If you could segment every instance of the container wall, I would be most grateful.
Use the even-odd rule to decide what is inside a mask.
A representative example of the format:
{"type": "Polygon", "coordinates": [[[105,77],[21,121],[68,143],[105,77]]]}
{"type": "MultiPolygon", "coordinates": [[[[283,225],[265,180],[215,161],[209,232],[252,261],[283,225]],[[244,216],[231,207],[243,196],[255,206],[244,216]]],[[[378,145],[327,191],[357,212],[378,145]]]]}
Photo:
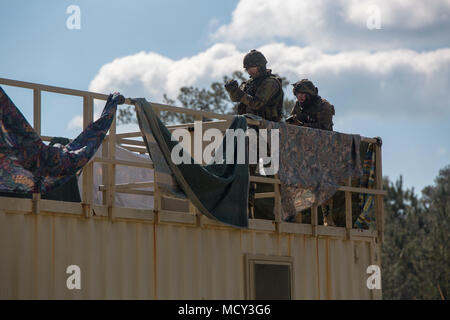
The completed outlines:
{"type": "Polygon", "coordinates": [[[372,263],[370,241],[351,241],[324,236],[312,237],[307,235],[232,229],[208,226],[199,227],[180,224],[155,224],[151,222],[127,221],[111,221],[106,218],[86,218],[61,214],[39,214],[7,213],[0,210],[0,299],[210,299],[246,299],[245,254],[293,257],[294,299],[370,299],[378,297],[366,288],[367,268],[372,263]],[[69,265],[78,265],[81,271],[81,290],[68,290],[66,282],[70,275],[65,272],[69,265]]]}

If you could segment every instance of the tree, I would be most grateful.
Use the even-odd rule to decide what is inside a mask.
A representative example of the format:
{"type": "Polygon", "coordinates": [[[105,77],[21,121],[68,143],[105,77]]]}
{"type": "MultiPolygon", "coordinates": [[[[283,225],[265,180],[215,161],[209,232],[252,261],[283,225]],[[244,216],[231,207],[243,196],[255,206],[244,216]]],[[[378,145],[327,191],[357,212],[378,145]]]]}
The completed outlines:
{"type": "Polygon", "coordinates": [[[449,242],[450,182],[450,165],[440,171],[434,186],[428,186],[422,190],[422,198],[418,198],[414,193],[414,188],[404,190],[402,177],[394,184],[385,179],[385,188],[388,192],[385,198],[385,241],[382,248],[382,264],[383,298],[388,299],[448,299],[450,291],[450,246],[449,242]]]}
{"type": "Polygon", "coordinates": [[[439,298],[450,299],[450,245],[449,241],[450,227],[450,164],[448,166],[440,170],[438,177],[435,180],[435,185],[426,187],[422,192],[425,216],[425,224],[428,229],[429,235],[426,247],[426,259],[423,267],[430,271],[426,273],[427,289],[427,295],[431,298],[439,298]]]}
{"type": "Polygon", "coordinates": [[[409,263],[412,258],[410,255],[410,242],[413,237],[409,233],[409,229],[413,227],[410,221],[410,217],[416,214],[413,212],[419,210],[417,197],[414,193],[414,190],[404,190],[402,176],[393,184],[385,179],[384,183],[384,187],[387,192],[385,199],[385,222],[384,241],[382,249],[382,265],[383,297],[386,299],[413,299],[414,285],[418,282],[411,278],[414,274],[409,263]]]}
{"type": "MultiPolygon", "coordinates": [[[[208,89],[191,86],[180,88],[176,100],[169,97],[165,93],[163,96],[163,103],[170,105],[178,105],[185,108],[222,114],[237,114],[236,105],[230,99],[223,85],[230,79],[236,79],[241,82],[247,80],[241,71],[234,71],[231,76],[224,76],[221,82],[212,82],[208,89]]],[[[194,122],[194,117],[183,114],[166,111],[162,111],[160,117],[162,121],[168,124],[194,122]]],[[[119,109],[117,117],[119,124],[136,123],[137,121],[131,106],[119,109]]],[[[283,116],[286,117],[292,109],[295,103],[293,99],[286,98],[286,94],[283,106],[283,116]]],[[[282,84],[284,89],[288,84],[286,78],[282,78],[282,84]]],[[[210,119],[203,119],[204,122],[210,119]]]]}

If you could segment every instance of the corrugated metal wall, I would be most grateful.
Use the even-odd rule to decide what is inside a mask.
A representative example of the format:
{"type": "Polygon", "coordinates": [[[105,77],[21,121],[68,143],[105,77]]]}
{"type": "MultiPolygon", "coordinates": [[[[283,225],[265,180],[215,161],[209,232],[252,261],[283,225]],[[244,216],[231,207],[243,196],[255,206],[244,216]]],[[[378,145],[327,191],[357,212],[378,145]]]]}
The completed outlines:
{"type": "Polygon", "coordinates": [[[294,299],[370,299],[376,297],[366,286],[366,268],[373,263],[370,241],[348,241],[335,238],[322,237],[318,238],[299,234],[282,234],[225,228],[184,226],[180,224],[160,224],[118,221],[65,215],[9,213],[0,211],[0,299],[92,299],[245,299],[245,253],[294,257],[294,299]],[[81,290],[68,290],[66,268],[74,264],[81,268],[81,290]]]}

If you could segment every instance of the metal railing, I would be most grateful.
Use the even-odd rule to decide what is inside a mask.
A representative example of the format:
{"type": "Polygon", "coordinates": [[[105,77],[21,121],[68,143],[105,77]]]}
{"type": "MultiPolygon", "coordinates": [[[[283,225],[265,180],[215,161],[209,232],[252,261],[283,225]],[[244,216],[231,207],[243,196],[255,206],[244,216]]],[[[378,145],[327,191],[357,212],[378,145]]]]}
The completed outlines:
{"type": "MultiPolygon", "coordinates": [[[[158,182],[155,174],[154,182],[136,182],[115,184],[116,165],[120,165],[134,167],[153,168],[152,163],[146,163],[120,160],[116,159],[116,143],[131,151],[143,154],[147,152],[144,142],[129,138],[142,138],[141,132],[116,133],[116,120],[114,119],[108,134],[102,144],[102,158],[96,157],[84,167],[82,173],[83,177],[82,188],[82,204],[84,215],[89,218],[92,214],[93,202],[93,162],[102,163],[102,184],[99,189],[103,192],[103,205],[107,207],[108,216],[112,218],[115,206],[115,199],[116,193],[127,193],[154,196],[154,211],[156,215],[162,211],[161,204],[162,196],[158,189],[158,182]],[[154,191],[140,190],[140,188],[153,187],[154,191]]],[[[69,89],[60,87],[0,78],[0,84],[33,90],[33,126],[37,133],[41,135],[42,92],[49,92],[80,97],[83,97],[83,128],[87,127],[93,120],[94,112],[94,99],[107,101],[108,95],[93,92],[69,89]]],[[[346,185],[340,186],[338,190],[345,193],[346,238],[350,240],[355,233],[352,227],[352,193],[362,193],[375,195],[375,212],[377,224],[376,236],[382,240],[384,227],[384,218],[383,197],[386,193],[382,188],[382,177],[381,148],[376,139],[362,137],[362,141],[375,143],[376,175],[374,189],[351,187],[351,179],[348,180],[346,185]]],[[[277,175],[273,178],[258,176],[251,176],[250,181],[260,183],[269,183],[274,185],[274,192],[256,193],[256,199],[267,198],[274,198],[275,229],[281,232],[280,226],[283,222],[281,216],[280,180],[277,175]]],[[[158,115],[162,111],[175,112],[193,116],[196,121],[200,121],[204,118],[232,121],[233,116],[182,108],[156,103],[152,103],[158,115]]],[[[318,235],[318,205],[313,205],[311,209],[311,224],[313,237],[318,235]]],[[[40,195],[33,195],[34,211],[39,211],[40,195]]],[[[190,213],[199,216],[197,210],[190,204],[190,213]]],[[[168,126],[173,128],[194,126],[191,124],[168,126]]],[[[248,119],[249,124],[258,125],[258,121],[248,119]]],[[[51,137],[41,136],[44,141],[50,141],[51,137]]],[[[125,104],[133,104],[130,100],[126,99],[125,104]]]]}

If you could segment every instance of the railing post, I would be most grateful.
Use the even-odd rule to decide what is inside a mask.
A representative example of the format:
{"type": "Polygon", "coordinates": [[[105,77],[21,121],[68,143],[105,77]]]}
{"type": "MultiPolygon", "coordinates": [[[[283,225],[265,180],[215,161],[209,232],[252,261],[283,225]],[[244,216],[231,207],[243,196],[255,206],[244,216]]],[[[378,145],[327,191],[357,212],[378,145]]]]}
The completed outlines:
{"type": "MultiPolygon", "coordinates": [[[[104,163],[101,164],[102,168],[102,183],[105,188],[102,192],[102,203],[103,205],[107,205],[107,200],[109,196],[108,189],[109,183],[108,168],[109,168],[108,164],[104,163]]],[[[102,158],[109,158],[109,149],[108,151],[109,143],[109,134],[108,137],[107,135],[102,143],[102,158]]]]}
{"type": "MultiPolygon", "coordinates": [[[[346,238],[347,240],[351,240],[352,219],[352,193],[349,191],[345,191],[345,204],[346,224],[346,238]]],[[[348,178],[347,184],[350,188],[351,186],[351,178],[348,178]]]]}
{"type": "Polygon", "coordinates": [[[32,213],[35,214],[39,214],[40,212],[40,206],[41,194],[39,193],[33,193],[32,196],[32,213]]]}
{"type": "MultiPolygon", "coordinates": [[[[82,198],[83,204],[82,202],[85,217],[90,217],[91,213],[93,198],[93,162],[89,162],[83,169],[83,177],[82,198]]],[[[93,97],[89,96],[83,96],[83,129],[84,129],[93,122],[93,97]]]]}
{"type": "MultiPolygon", "coordinates": [[[[274,197],[275,204],[274,202],[275,219],[276,227],[277,232],[280,232],[280,225],[282,221],[281,213],[282,209],[281,202],[280,187],[280,183],[276,182],[274,184],[275,199],[274,197]]],[[[274,177],[278,180],[279,176],[277,173],[274,177]]]]}
{"type": "MultiPolygon", "coordinates": [[[[115,205],[115,169],[116,165],[112,163],[108,163],[108,176],[107,197],[106,202],[108,209],[108,214],[110,219],[113,219],[113,208],[115,205]]],[[[115,114],[113,121],[109,131],[108,148],[108,158],[114,161],[116,153],[116,119],[115,114]]]]}
{"type": "Polygon", "coordinates": [[[317,204],[313,204],[311,208],[311,218],[312,234],[314,237],[317,236],[318,217],[318,208],[317,204]]]}
{"type": "MultiPolygon", "coordinates": [[[[159,189],[159,186],[157,177],[156,168],[153,169],[154,181],[154,215],[155,223],[159,223],[160,219],[160,213],[162,209],[162,200],[161,193],[159,189]]],[[[154,111],[157,116],[160,117],[160,110],[158,107],[154,107],[154,111]]]]}
{"type": "Polygon", "coordinates": [[[303,223],[303,213],[301,212],[297,212],[295,218],[295,222],[298,223],[303,223]]]}
{"type": "MultiPolygon", "coordinates": [[[[33,89],[33,125],[34,129],[39,136],[41,136],[41,90],[39,89],[33,89]]],[[[39,205],[41,197],[41,193],[35,193],[33,194],[32,195],[32,199],[33,207],[32,212],[37,214],[40,210],[40,205],[39,205]]]]}
{"type": "Polygon", "coordinates": [[[198,163],[202,165],[204,164],[203,161],[203,129],[199,132],[195,130],[199,128],[198,127],[195,122],[200,122],[201,125],[203,120],[203,119],[201,115],[195,115],[194,118],[194,125],[193,140],[192,138],[193,143],[191,145],[192,150],[191,151],[191,155],[193,155],[193,159],[198,163]],[[200,145],[196,147],[196,144],[200,145]]]}
{"type": "Polygon", "coordinates": [[[40,136],[41,134],[41,90],[39,89],[33,89],[33,123],[34,129],[40,136]]]}
{"type": "MultiPolygon", "coordinates": [[[[378,237],[382,243],[384,239],[384,208],[383,195],[376,194],[375,197],[376,219],[376,222],[378,237]]],[[[375,155],[376,185],[376,189],[381,191],[383,187],[382,174],[382,162],[381,143],[376,143],[375,148],[375,155]]]]}

